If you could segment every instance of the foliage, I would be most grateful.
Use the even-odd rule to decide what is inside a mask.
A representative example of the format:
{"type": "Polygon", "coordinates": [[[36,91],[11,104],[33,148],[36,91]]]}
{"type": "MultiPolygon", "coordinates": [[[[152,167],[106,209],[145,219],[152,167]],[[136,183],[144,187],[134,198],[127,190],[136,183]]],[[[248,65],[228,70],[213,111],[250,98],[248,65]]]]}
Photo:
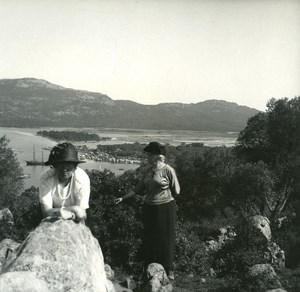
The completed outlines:
{"type": "Polygon", "coordinates": [[[197,273],[205,276],[209,275],[209,269],[211,265],[212,259],[211,255],[207,252],[204,241],[202,241],[200,236],[196,232],[195,227],[193,223],[186,221],[188,222],[178,222],[176,230],[176,247],[175,254],[176,270],[180,271],[193,272],[197,272],[197,273]]]}
{"type": "Polygon", "coordinates": [[[257,163],[249,163],[241,164],[235,167],[226,187],[226,191],[224,193],[225,199],[234,206],[245,216],[252,215],[263,214],[265,209],[266,200],[274,198],[275,189],[274,191],[274,181],[272,174],[264,163],[261,161],[257,163]]]}
{"type": "Polygon", "coordinates": [[[239,134],[235,148],[235,150],[241,158],[242,157],[247,161],[251,161],[255,162],[262,161],[268,162],[272,159],[272,154],[269,150],[270,146],[270,143],[268,135],[267,122],[267,114],[261,112],[252,117],[248,120],[247,125],[239,134]]]}
{"type": "Polygon", "coordinates": [[[20,196],[15,199],[11,208],[11,212],[13,213],[14,217],[14,221],[13,232],[12,237],[19,241],[24,240],[30,231],[37,227],[42,219],[42,216],[39,204],[38,195],[38,189],[34,187],[25,190],[20,196]]]}
{"type": "Polygon", "coordinates": [[[276,194],[271,198],[265,200],[270,212],[271,219],[275,220],[286,207],[288,204],[292,204],[297,198],[300,188],[300,97],[289,100],[285,98],[277,100],[271,99],[267,105],[267,109],[266,113],[260,113],[248,120],[247,126],[239,135],[235,149],[236,152],[239,157],[249,162],[263,161],[272,173],[274,178],[276,194]]]}
{"type": "MultiPolygon", "coordinates": [[[[181,194],[175,198],[178,206],[178,218],[175,257],[176,271],[208,277],[212,266],[222,279],[214,279],[218,284],[213,291],[246,291],[254,283],[247,283],[241,275],[253,264],[265,263],[266,242],[254,234],[249,232],[248,216],[260,214],[266,215],[274,220],[280,215],[287,215],[287,221],[281,228],[272,230],[273,239],[286,253],[287,266],[294,269],[299,263],[300,230],[299,226],[300,202],[299,198],[300,188],[300,98],[288,99],[270,100],[267,112],[258,114],[250,119],[245,129],[240,133],[236,146],[232,148],[218,147],[206,147],[200,144],[182,144],[178,146],[167,145],[167,159],[169,164],[175,168],[181,187],[181,194]],[[216,253],[207,252],[205,244],[206,240],[219,236],[219,228],[233,225],[238,236],[216,253]]],[[[118,205],[113,204],[115,199],[127,193],[140,180],[144,167],[144,165],[135,171],[128,171],[118,177],[108,170],[100,171],[93,170],[88,172],[91,182],[91,196],[87,224],[101,245],[106,262],[115,267],[123,268],[132,273],[140,269],[140,254],[142,229],[141,210],[143,199],[137,196],[118,205]]],[[[37,189],[33,188],[28,190],[19,197],[9,200],[15,219],[14,235],[21,241],[38,223],[40,218],[37,197],[37,189]]],[[[143,144],[136,143],[120,145],[99,145],[98,150],[118,155],[142,157],[143,144]]],[[[287,270],[281,274],[282,281],[288,281],[290,287],[296,287],[294,280],[298,275],[287,270]]],[[[11,178],[5,177],[8,166],[14,165],[14,171],[8,172],[11,177],[17,175],[17,164],[2,163],[0,169],[7,183],[11,178]]],[[[9,151],[6,140],[1,138],[1,150],[13,161],[13,153],[9,151]]],[[[8,188],[10,184],[0,182],[0,186],[8,188]]],[[[15,194],[15,188],[10,190],[10,194],[15,194]]]]}
{"type": "Polygon", "coordinates": [[[0,183],[0,209],[7,207],[10,207],[15,197],[19,195],[24,183],[20,180],[20,176],[24,174],[15,155],[13,151],[9,146],[9,142],[8,137],[4,136],[0,138],[0,178],[1,176],[0,183]]]}
{"type": "Polygon", "coordinates": [[[204,216],[208,216],[213,217],[218,208],[223,208],[220,204],[222,201],[224,189],[228,180],[231,176],[235,162],[231,149],[223,147],[209,148],[198,148],[192,149],[188,147],[184,147],[183,149],[179,149],[176,159],[176,168],[181,186],[181,195],[177,198],[179,207],[179,213],[187,219],[197,220],[204,216]]]}
{"type": "Polygon", "coordinates": [[[142,228],[141,219],[141,199],[136,197],[119,205],[115,205],[114,200],[128,192],[137,181],[139,175],[133,171],[126,172],[123,176],[117,177],[111,172],[107,170],[103,172],[93,170],[88,173],[91,181],[91,191],[90,208],[88,216],[88,225],[95,236],[98,240],[105,256],[106,261],[115,266],[122,266],[126,268],[135,269],[138,262],[138,253],[141,243],[141,232],[142,228]]]}
{"type": "Polygon", "coordinates": [[[296,292],[300,291],[300,280],[299,282],[300,276],[300,268],[293,270],[286,268],[284,268],[276,272],[279,277],[280,284],[281,283],[283,283],[285,290],[291,292],[296,292]]]}
{"type": "Polygon", "coordinates": [[[218,272],[219,276],[230,275],[240,276],[246,273],[248,268],[256,264],[267,263],[269,259],[265,258],[265,253],[267,250],[267,240],[259,232],[257,228],[252,228],[252,224],[247,217],[245,218],[240,218],[235,227],[237,235],[235,239],[226,243],[223,248],[218,251],[215,256],[215,260],[214,269],[218,272]]]}
{"type": "Polygon", "coordinates": [[[286,263],[286,267],[295,269],[300,262],[300,220],[299,216],[297,216],[285,221],[279,229],[273,228],[272,233],[273,238],[277,243],[285,252],[286,263]]]}

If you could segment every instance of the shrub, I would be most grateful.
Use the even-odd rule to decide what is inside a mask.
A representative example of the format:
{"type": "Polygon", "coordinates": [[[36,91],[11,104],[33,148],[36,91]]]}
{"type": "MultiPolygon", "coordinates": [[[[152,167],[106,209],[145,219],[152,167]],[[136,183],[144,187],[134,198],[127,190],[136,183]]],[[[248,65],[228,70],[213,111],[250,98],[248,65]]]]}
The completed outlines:
{"type": "Polygon", "coordinates": [[[137,174],[133,172],[128,172],[122,176],[117,177],[111,172],[106,170],[105,172],[95,171],[89,172],[91,183],[91,190],[90,209],[88,213],[88,224],[93,234],[98,240],[102,249],[105,259],[109,264],[127,269],[132,271],[138,268],[139,258],[139,249],[141,245],[141,235],[142,231],[141,214],[141,199],[137,196],[118,205],[115,205],[114,200],[119,197],[127,193],[137,181],[137,174]]]}
{"type": "Polygon", "coordinates": [[[42,216],[39,204],[38,195],[38,188],[32,187],[27,189],[17,198],[15,200],[11,209],[11,211],[14,217],[14,223],[11,236],[14,239],[18,241],[22,241],[26,238],[30,231],[36,228],[42,220],[42,216]]]}
{"type": "Polygon", "coordinates": [[[195,228],[196,224],[191,222],[178,222],[176,230],[176,241],[175,256],[176,270],[190,272],[196,272],[202,275],[209,275],[210,269],[212,262],[211,254],[206,251],[205,243],[201,239],[195,232],[195,228]]]}

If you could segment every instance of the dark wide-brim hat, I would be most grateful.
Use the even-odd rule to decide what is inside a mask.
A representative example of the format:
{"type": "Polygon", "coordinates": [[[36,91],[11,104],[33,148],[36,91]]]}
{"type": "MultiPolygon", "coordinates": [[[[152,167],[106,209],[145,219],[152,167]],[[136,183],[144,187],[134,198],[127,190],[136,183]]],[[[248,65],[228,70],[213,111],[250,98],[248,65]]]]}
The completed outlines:
{"type": "Polygon", "coordinates": [[[145,152],[147,153],[159,155],[163,155],[166,156],[166,151],[165,146],[157,142],[150,142],[144,149],[145,152]]]}
{"type": "Polygon", "coordinates": [[[84,163],[86,161],[80,160],[79,160],[78,156],[78,152],[74,145],[70,143],[66,142],[59,144],[52,148],[50,152],[49,159],[45,163],[45,165],[53,165],[57,163],[66,162],[80,163],[84,163]]]}

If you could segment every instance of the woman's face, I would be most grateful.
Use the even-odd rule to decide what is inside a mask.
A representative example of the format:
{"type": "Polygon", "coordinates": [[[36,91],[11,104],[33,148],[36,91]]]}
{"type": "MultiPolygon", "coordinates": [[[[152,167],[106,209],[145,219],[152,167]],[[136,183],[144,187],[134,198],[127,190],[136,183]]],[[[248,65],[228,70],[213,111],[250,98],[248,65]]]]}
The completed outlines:
{"type": "Polygon", "coordinates": [[[147,153],[147,155],[148,163],[151,164],[151,165],[156,163],[159,159],[159,155],[155,154],[147,153]]]}
{"type": "Polygon", "coordinates": [[[76,163],[72,162],[59,162],[61,163],[56,163],[54,167],[55,167],[59,181],[66,181],[70,179],[76,168],[76,163]]]}

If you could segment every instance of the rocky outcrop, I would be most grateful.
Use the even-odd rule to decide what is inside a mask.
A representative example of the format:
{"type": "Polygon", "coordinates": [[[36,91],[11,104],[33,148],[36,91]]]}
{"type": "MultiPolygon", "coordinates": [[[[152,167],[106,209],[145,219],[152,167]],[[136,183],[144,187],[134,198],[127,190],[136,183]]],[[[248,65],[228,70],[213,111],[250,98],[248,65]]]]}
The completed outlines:
{"type": "Polygon", "coordinates": [[[147,281],[148,281],[142,290],[144,292],[171,292],[173,288],[162,265],[157,263],[151,263],[147,268],[146,277],[147,275],[147,281]]]}
{"type": "Polygon", "coordinates": [[[0,278],[0,291],[13,291],[15,292],[27,290],[17,288],[12,290],[13,284],[9,279],[13,278],[20,283],[26,283],[26,274],[32,278],[30,282],[39,285],[46,286],[49,291],[58,292],[66,291],[73,292],[77,291],[84,292],[109,292],[114,291],[113,285],[106,277],[102,252],[97,240],[93,236],[89,228],[82,224],[77,224],[70,220],[57,220],[53,221],[49,220],[44,220],[27,238],[16,250],[9,255],[3,265],[0,278]]]}
{"type": "Polygon", "coordinates": [[[272,241],[272,237],[270,225],[270,222],[267,217],[262,216],[260,215],[256,215],[251,218],[250,223],[253,226],[250,226],[249,230],[254,230],[259,232],[253,232],[252,236],[255,241],[259,236],[263,239],[267,241],[266,246],[267,246],[264,255],[266,262],[271,263],[273,267],[280,268],[286,267],[285,266],[285,254],[283,250],[274,242],[272,241]]]}

